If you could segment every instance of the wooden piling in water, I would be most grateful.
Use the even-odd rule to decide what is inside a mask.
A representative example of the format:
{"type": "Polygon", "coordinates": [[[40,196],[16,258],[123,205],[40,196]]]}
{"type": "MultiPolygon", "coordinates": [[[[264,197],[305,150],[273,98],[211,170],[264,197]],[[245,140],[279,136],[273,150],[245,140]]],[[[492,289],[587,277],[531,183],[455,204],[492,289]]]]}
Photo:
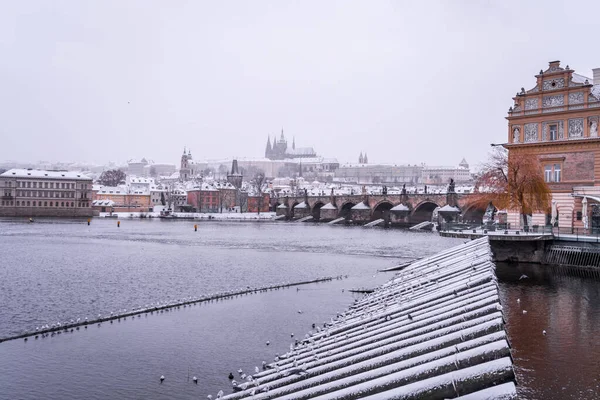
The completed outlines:
{"type": "Polygon", "coordinates": [[[288,283],[284,283],[260,287],[251,287],[236,291],[230,291],[203,296],[197,298],[144,308],[133,310],[129,312],[112,314],[108,316],[72,323],[65,322],[58,326],[31,332],[27,332],[2,338],[0,338],[0,342],[33,336],[56,332],[60,332],[66,329],[70,329],[134,316],[142,314],[151,313],[163,310],[167,310],[185,305],[190,305],[235,297],[240,295],[251,294],[265,291],[323,282],[332,281],[335,277],[324,277],[311,280],[288,283]]]}

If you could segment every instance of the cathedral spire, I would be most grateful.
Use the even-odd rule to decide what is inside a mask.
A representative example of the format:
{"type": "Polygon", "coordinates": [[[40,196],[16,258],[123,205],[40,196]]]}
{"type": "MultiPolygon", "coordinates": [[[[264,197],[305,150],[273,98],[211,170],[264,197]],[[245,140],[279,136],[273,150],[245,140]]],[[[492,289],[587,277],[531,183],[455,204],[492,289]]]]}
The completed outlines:
{"type": "Polygon", "coordinates": [[[363,164],[364,162],[364,160],[363,155],[361,150],[358,161],[359,164],[363,164]]]}
{"type": "Polygon", "coordinates": [[[292,149],[295,149],[295,137],[294,135],[292,145],[292,149]]]}
{"type": "Polygon", "coordinates": [[[268,138],[265,151],[265,158],[269,158],[270,155],[272,151],[272,148],[270,140],[270,135],[268,135],[268,138]]]}
{"type": "Polygon", "coordinates": [[[365,153],[363,159],[364,164],[368,164],[368,157],[366,151],[365,153]]]}
{"type": "Polygon", "coordinates": [[[280,140],[283,141],[284,141],[284,137],[283,128],[281,129],[281,133],[280,140]]]}

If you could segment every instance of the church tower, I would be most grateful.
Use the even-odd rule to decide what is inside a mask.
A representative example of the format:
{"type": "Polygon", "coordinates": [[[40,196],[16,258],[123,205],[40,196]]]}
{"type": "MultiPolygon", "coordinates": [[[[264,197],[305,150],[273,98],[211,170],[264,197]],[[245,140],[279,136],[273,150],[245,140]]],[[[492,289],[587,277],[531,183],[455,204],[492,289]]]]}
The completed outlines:
{"type": "Polygon", "coordinates": [[[368,164],[368,157],[366,151],[363,158],[363,163],[366,164],[368,164]]]}
{"type": "Polygon", "coordinates": [[[180,180],[183,181],[187,181],[191,175],[190,164],[191,158],[192,160],[191,152],[186,152],[186,148],[184,147],[183,153],[181,157],[180,168],[180,180]]]}
{"type": "Polygon", "coordinates": [[[361,152],[359,156],[358,162],[359,164],[363,164],[364,162],[364,160],[362,152],[361,152]]]}
{"type": "Polygon", "coordinates": [[[239,172],[238,163],[236,159],[235,158],[232,162],[232,167],[231,172],[227,177],[227,181],[233,185],[236,189],[240,189],[242,184],[243,179],[243,175],[239,172]]]}

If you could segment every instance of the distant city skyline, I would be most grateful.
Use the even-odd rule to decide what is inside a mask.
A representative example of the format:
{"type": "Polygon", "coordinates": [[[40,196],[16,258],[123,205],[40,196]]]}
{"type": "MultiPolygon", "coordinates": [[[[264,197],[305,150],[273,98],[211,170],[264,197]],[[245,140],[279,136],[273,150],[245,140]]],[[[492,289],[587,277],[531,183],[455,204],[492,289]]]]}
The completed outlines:
{"type": "Polygon", "coordinates": [[[520,87],[532,85],[532,76],[556,59],[587,76],[599,64],[583,41],[572,40],[572,33],[581,38],[594,38],[598,28],[594,18],[565,18],[571,10],[586,10],[587,16],[599,13],[599,2],[571,2],[568,11],[561,2],[463,2],[300,2],[209,3],[205,2],[154,3],[140,0],[89,2],[70,0],[51,2],[33,0],[25,2],[4,2],[0,7],[0,49],[4,56],[0,68],[0,141],[0,161],[12,160],[30,162],[41,160],[104,163],[142,157],[175,164],[184,145],[192,149],[195,158],[262,157],[266,135],[277,135],[283,127],[288,137],[295,137],[297,146],[313,147],[319,155],[338,158],[340,163],[355,162],[361,152],[367,152],[371,162],[412,164],[456,165],[464,156],[474,168],[488,156],[489,144],[506,142],[508,109],[520,87]]]}

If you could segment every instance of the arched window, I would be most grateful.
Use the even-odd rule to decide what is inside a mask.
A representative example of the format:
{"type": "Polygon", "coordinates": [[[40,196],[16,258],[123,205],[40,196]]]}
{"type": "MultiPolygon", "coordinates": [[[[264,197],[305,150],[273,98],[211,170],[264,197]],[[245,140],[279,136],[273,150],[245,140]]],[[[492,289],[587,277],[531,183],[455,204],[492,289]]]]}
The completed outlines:
{"type": "Polygon", "coordinates": [[[51,208],[53,206],[53,202],[51,202],[49,204],[51,208]]]}
{"type": "Polygon", "coordinates": [[[70,206],[73,207],[74,207],[74,202],[71,202],[70,206]]]}
{"type": "Polygon", "coordinates": [[[44,202],[44,207],[48,206],[47,205],[47,201],[44,202]]]}
{"type": "Polygon", "coordinates": [[[27,201],[26,204],[28,206],[30,206],[30,201],[27,201]]]}
{"type": "Polygon", "coordinates": [[[20,202],[18,201],[16,201],[16,206],[20,206],[20,202]]]}
{"type": "Polygon", "coordinates": [[[32,207],[33,205],[35,208],[36,204],[36,201],[33,201],[32,203],[32,207]]]}
{"type": "Polygon", "coordinates": [[[64,202],[61,202],[61,207],[64,207],[64,202]]]}

